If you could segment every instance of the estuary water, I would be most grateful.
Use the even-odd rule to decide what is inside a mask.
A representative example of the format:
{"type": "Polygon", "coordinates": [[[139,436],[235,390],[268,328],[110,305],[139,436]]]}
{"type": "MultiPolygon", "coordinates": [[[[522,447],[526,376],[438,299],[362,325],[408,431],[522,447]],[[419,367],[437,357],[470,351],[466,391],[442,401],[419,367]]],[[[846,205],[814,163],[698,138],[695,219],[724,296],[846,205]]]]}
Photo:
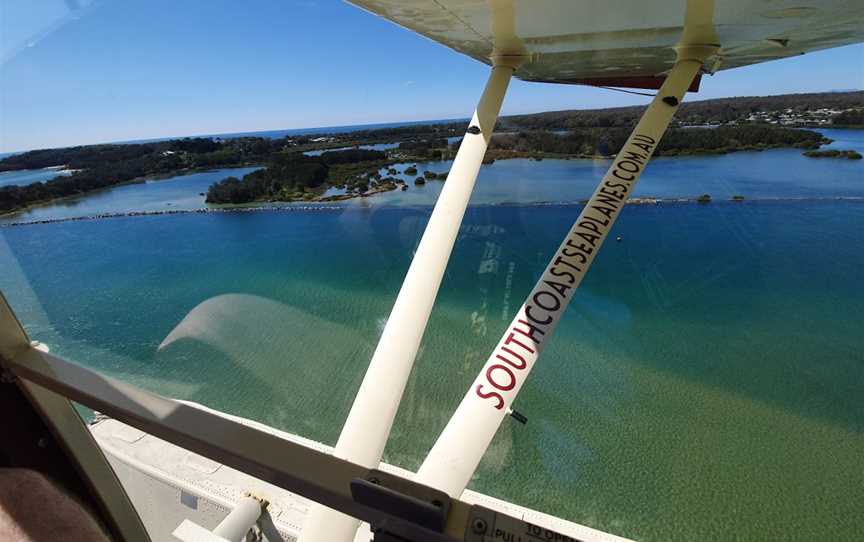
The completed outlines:
{"type": "Polygon", "coordinates": [[[54,178],[71,174],[71,170],[66,170],[55,168],[42,168],[33,170],[19,170],[0,172],[0,187],[15,185],[21,186],[33,183],[47,181],[54,178]]]}
{"type": "MultiPolygon", "coordinates": [[[[685,198],[693,199],[707,193],[716,200],[728,200],[737,195],[750,199],[807,199],[864,198],[864,161],[807,158],[797,149],[774,149],[760,152],[743,152],[714,156],[655,158],[645,172],[634,193],[634,197],[670,199],[685,198]]],[[[589,197],[611,162],[603,159],[544,160],[515,159],[498,161],[482,167],[471,200],[472,205],[510,205],[578,203],[589,197]]],[[[206,208],[205,195],[210,185],[228,176],[242,177],[256,168],[234,168],[213,170],[120,186],[77,198],[65,200],[12,215],[0,215],[0,225],[12,222],[73,218],[108,213],[139,211],[182,210],[206,208]]],[[[408,182],[408,191],[399,190],[333,203],[338,206],[374,207],[379,206],[433,206],[443,187],[443,181],[430,181],[420,187],[413,184],[415,177],[402,173],[410,164],[397,164],[398,177],[408,182]]],[[[819,130],[836,142],[824,148],[852,149],[864,153],[864,130],[819,130]]],[[[451,161],[416,163],[418,171],[446,172],[450,169],[451,161]]]]}
{"type": "Polygon", "coordinates": [[[152,179],[139,183],[128,184],[94,192],[85,196],[60,200],[47,205],[37,206],[23,212],[0,216],[0,224],[21,221],[51,220],[90,216],[107,213],[126,213],[136,211],[160,211],[196,209],[208,206],[204,202],[206,193],[210,185],[229,176],[241,177],[260,168],[248,167],[242,168],[219,169],[203,172],[199,172],[160,179],[152,179]]]}
{"type": "MultiPolygon", "coordinates": [[[[627,206],[514,406],[530,420],[525,426],[506,420],[471,484],[475,489],[613,533],[642,540],[856,540],[864,530],[864,469],[864,291],[860,279],[864,258],[864,169],[861,161],[803,158],[798,151],[779,150],[712,157],[660,159],[648,166],[638,194],[673,198],[712,194],[712,204],[668,203],[627,206]],[[742,204],[726,201],[738,193],[748,198],[742,204]]],[[[341,203],[332,210],[129,217],[0,228],[0,287],[33,338],[48,343],[54,352],[102,372],[170,396],[191,400],[330,444],[334,444],[442,183],[433,181],[422,187],[341,203]]],[[[386,451],[385,460],[416,470],[580,209],[605,167],[604,162],[501,161],[483,168],[386,451]]],[[[91,209],[142,209],[144,205],[201,206],[195,198],[209,178],[184,177],[116,188],[80,201],[91,209]]],[[[864,131],[839,131],[837,147],[864,150],[864,131]]],[[[43,218],[78,213],[64,205],[39,208],[43,218]]],[[[420,170],[449,166],[420,164],[420,170]]]]}

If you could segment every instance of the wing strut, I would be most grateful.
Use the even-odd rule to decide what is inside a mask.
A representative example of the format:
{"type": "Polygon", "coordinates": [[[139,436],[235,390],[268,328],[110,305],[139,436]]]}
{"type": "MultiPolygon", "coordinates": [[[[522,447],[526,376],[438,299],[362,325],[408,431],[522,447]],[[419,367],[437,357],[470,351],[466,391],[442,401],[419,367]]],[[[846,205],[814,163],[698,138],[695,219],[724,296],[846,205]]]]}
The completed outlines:
{"type": "Polygon", "coordinates": [[[714,53],[716,46],[677,47],[678,59],[662,86],[633,131],[524,303],[418,471],[416,480],[457,497],[463,492],[533,366],[553,332],[570,301],[667,128],[685,92],[699,73],[705,59],[714,53]]]}
{"type": "MultiPolygon", "coordinates": [[[[336,445],[334,456],[370,468],[378,466],[445,270],[511,77],[520,59],[506,56],[496,58],[485,88],[417,249],[364,378],[336,445]]],[[[315,505],[308,514],[300,538],[301,542],[317,542],[323,540],[341,541],[352,540],[359,523],[355,518],[315,505]]]]}

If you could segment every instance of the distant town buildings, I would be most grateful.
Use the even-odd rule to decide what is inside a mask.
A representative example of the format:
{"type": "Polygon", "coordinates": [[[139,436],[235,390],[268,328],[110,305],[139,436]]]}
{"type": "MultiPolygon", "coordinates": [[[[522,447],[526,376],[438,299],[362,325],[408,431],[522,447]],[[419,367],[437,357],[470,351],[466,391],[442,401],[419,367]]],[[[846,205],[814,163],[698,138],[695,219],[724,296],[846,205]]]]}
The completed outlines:
{"type": "Polygon", "coordinates": [[[751,112],[737,119],[724,122],[714,121],[699,125],[685,122],[680,123],[684,127],[733,125],[752,123],[765,124],[771,124],[785,126],[828,126],[832,124],[833,118],[842,113],[855,111],[855,108],[841,109],[823,108],[803,110],[788,108],[780,110],[751,112]]]}

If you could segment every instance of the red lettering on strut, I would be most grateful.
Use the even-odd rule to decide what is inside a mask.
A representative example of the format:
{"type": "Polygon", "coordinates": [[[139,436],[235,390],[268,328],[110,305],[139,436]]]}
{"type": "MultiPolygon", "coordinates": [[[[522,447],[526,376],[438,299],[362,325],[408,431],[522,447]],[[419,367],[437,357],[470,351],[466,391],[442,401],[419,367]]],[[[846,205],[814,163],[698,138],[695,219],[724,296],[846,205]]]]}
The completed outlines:
{"type": "Polygon", "coordinates": [[[596,196],[597,201],[611,206],[617,210],[617,203],[620,202],[620,198],[614,198],[604,193],[602,187],[596,196]]]}
{"type": "Polygon", "coordinates": [[[598,200],[601,193],[607,195],[612,196],[618,200],[616,201],[620,201],[624,198],[624,193],[618,192],[609,188],[606,186],[601,186],[598,192],[598,200]]]}
{"type": "Polygon", "coordinates": [[[535,294],[532,298],[535,304],[547,311],[554,312],[560,308],[561,302],[556,295],[550,292],[542,290],[535,294]],[[552,299],[554,303],[552,306],[547,306],[540,300],[544,299],[540,296],[546,296],[552,299]]]}
{"type": "MultiPolygon", "coordinates": [[[[565,265],[573,269],[578,272],[582,272],[581,268],[580,268],[568,262],[561,257],[559,257],[554,261],[554,265],[558,265],[560,264],[565,265]]],[[[563,251],[561,252],[567,257],[572,257],[572,255],[567,254],[563,251]]],[[[582,259],[584,260],[579,263],[585,263],[586,259],[582,259]]]]}
{"type": "MultiPolygon", "coordinates": [[[[561,250],[561,254],[568,258],[576,258],[580,261],[577,263],[587,263],[587,258],[584,253],[578,252],[572,252],[567,250],[569,249],[565,248],[561,250]]],[[[581,269],[570,264],[569,265],[578,271],[581,271],[581,269]]],[[[556,259],[556,264],[559,263],[556,259]]],[[[559,256],[559,260],[561,259],[559,256]]],[[[568,244],[569,246],[569,239],[568,244]]]]}
{"type": "Polygon", "coordinates": [[[495,392],[491,392],[485,393],[482,391],[483,385],[479,383],[475,389],[475,393],[482,399],[493,398],[497,399],[498,402],[495,408],[499,410],[503,409],[504,403],[503,397],[499,393],[495,392]]]}
{"type": "Polygon", "coordinates": [[[600,228],[596,223],[584,220],[577,223],[578,227],[591,231],[599,235],[603,233],[600,228]]]}
{"type": "Polygon", "coordinates": [[[594,209],[606,216],[607,218],[611,220],[612,216],[614,216],[616,210],[615,208],[609,209],[611,208],[596,206],[592,206],[592,209],[594,209]]]}
{"type": "Polygon", "coordinates": [[[545,284],[553,289],[559,293],[561,297],[566,298],[566,292],[572,287],[562,283],[547,280],[543,282],[545,284]]]}
{"type": "Polygon", "coordinates": [[[584,239],[589,243],[590,243],[592,247],[596,247],[597,240],[599,242],[600,236],[579,232],[576,235],[584,239]]]}
{"type": "Polygon", "coordinates": [[[532,311],[534,307],[531,305],[525,305],[525,313],[528,318],[529,319],[534,322],[541,325],[548,325],[553,321],[553,317],[549,314],[546,319],[542,321],[539,320],[533,316],[532,311]]]}
{"type": "Polygon", "coordinates": [[[634,174],[639,172],[642,165],[638,163],[631,160],[624,160],[618,163],[618,168],[625,171],[630,173],[634,173],[634,174]],[[629,167],[625,167],[626,164],[629,167]],[[632,167],[634,169],[628,169],[632,167]]]}
{"type": "Polygon", "coordinates": [[[527,362],[524,357],[523,357],[507,347],[503,347],[500,349],[519,359],[521,363],[518,364],[510,360],[499,354],[496,354],[496,358],[500,359],[502,361],[511,365],[515,368],[521,370],[527,367],[527,362]]]}
{"type": "Polygon", "coordinates": [[[625,193],[629,188],[628,184],[621,183],[610,183],[609,181],[605,181],[607,182],[604,182],[605,187],[615,190],[616,189],[620,189],[624,191],[625,193]]]}
{"type": "Polygon", "coordinates": [[[524,344],[515,339],[515,335],[512,331],[505,340],[503,344],[508,345],[514,343],[518,345],[530,353],[534,353],[535,351],[527,345],[524,344]]]}
{"type": "Polygon", "coordinates": [[[604,220],[599,219],[595,217],[589,216],[591,215],[586,215],[584,219],[589,220],[601,226],[607,226],[611,223],[609,217],[604,220]]]}
{"type": "Polygon", "coordinates": [[[617,169],[613,169],[612,175],[619,179],[626,181],[633,181],[636,177],[635,175],[623,176],[620,173],[617,169]]]}
{"type": "Polygon", "coordinates": [[[496,388],[503,391],[508,391],[514,388],[516,384],[516,377],[510,369],[503,365],[497,364],[489,367],[486,372],[486,378],[489,383],[496,388]],[[496,370],[505,372],[509,381],[503,385],[497,382],[492,376],[496,370]]]}
{"type": "Polygon", "coordinates": [[[646,156],[632,151],[626,150],[624,158],[634,161],[640,164],[645,160],[646,156]]]}
{"type": "MultiPolygon", "coordinates": [[[[521,320],[517,320],[518,323],[526,325],[529,329],[527,331],[514,326],[512,330],[530,338],[534,343],[539,344],[540,340],[536,338],[533,334],[538,333],[543,336],[546,333],[537,327],[525,320],[521,320]]],[[[550,318],[551,321],[551,315],[550,318]]]]}
{"type": "MultiPolygon", "coordinates": [[[[552,267],[548,270],[550,274],[557,277],[569,277],[568,281],[571,285],[576,282],[576,277],[571,273],[567,271],[560,271],[555,268],[556,267],[552,267]]],[[[529,316],[533,320],[538,323],[544,323],[533,319],[529,316]]],[[[528,306],[526,306],[526,315],[527,311],[528,306]]]]}

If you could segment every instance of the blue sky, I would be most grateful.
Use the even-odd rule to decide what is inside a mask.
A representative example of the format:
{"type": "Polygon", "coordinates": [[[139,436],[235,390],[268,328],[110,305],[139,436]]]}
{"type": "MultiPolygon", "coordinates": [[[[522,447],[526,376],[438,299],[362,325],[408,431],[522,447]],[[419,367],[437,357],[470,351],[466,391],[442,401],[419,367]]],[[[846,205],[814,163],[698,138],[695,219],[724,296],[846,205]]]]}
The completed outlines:
{"type": "MultiPolygon", "coordinates": [[[[237,0],[0,0],[0,152],[26,149],[169,136],[462,117],[470,115],[489,68],[341,1],[237,0]]],[[[723,72],[703,81],[703,90],[695,98],[864,88],[864,46],[856,45],[762,65],[723,72]]],[[[504,114],[644,103],[646,98],[586,87],[532,84],[514,80],[504,106],[504,114]]]]}

